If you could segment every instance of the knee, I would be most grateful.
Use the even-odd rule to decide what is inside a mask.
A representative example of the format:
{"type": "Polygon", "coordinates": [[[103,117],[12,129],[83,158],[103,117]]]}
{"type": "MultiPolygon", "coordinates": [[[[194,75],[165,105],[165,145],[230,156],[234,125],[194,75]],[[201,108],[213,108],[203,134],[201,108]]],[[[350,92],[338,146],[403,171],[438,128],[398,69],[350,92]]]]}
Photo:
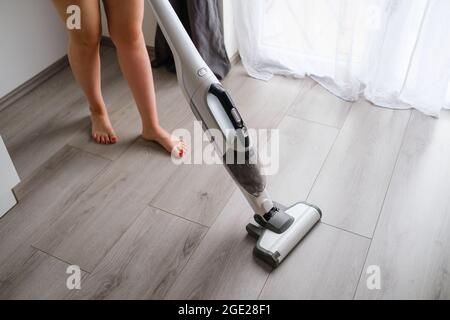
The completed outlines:
{"type": "Polygon", "coordinates": [[[144,38],[141,26],[139,25],[135,25],[128,27],[119,29],[117,30],[113,29],[109,29],[111,38],[116,47],[120,48],[121,47],[138,47],[144,44],[144,38]]]}
{"type": "Polygon", "coordinates": [[[84,30],[78,30],[70,33],[70,39],[71,43],[76,45],[80,47],[89,48],[96,48],[98,47],[100,42],[101,36],[100,32],[96,31],[84,30]]]}

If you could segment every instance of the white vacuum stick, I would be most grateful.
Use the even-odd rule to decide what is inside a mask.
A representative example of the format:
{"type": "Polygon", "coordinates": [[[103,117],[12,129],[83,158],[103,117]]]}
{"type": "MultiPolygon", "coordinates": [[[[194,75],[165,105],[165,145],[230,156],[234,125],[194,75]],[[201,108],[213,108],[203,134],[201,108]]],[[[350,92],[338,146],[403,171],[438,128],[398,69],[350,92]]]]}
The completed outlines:
{"type": "Polygon", "coordinates": [[[278,266],[289,253],[315,225],[321,218],[321,213],[319,209],[305,203],[299,203],[290,208],[286,208],[273,202],[266,191],[266,180],[259,166],[258,156],[254,149],[246,126],[230,96],[204,61],[197,50],[168,0],[147,0],[153,10],[173,54],[175,62],[179,84],[197,119],[202,122],[204,129],[210,136],[215,146],[216,152],[222,157],[225,167],[240,189],[255,213],[256,224],[248,224],[247,229],[250,235],[258,239],[256,247],[254,251],[255,255],[274,267],[278,266]]]}

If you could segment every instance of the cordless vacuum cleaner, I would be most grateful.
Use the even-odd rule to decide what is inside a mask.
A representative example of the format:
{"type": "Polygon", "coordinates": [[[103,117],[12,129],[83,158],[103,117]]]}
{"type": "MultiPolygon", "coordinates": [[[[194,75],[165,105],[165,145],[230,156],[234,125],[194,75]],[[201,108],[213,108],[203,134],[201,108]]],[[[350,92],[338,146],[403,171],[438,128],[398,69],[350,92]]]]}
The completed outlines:
{"type": "Polygon", "coordinates": [[[204,61],[194,45],[168,0],[148,0],[156,16],[162,30],[174,56],[179,84],[196,118],[202,122],[203,128],[208,134],[215,146],[215,150],[223,160],[225,167],[244,195],[254,212],[255,224],[249,223],[246,229],[251,236],[258,240],[254,251],[255,255],[273,267],[277,267],[303,238],[321,219],[321,212],[319,208],[305,203],[298,203],[288,209],[272,201],[266,190],[266,180],[259,165],[258,156],[252,143],[250,135],[244,122],[230,96],[204,61]]]}

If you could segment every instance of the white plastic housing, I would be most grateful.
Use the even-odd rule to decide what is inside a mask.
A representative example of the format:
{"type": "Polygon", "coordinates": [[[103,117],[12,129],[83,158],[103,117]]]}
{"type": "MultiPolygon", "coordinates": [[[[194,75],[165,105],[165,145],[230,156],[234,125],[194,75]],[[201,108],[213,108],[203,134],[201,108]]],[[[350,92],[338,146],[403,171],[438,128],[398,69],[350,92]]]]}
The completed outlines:
{"type": "Polygon", "coordinates": [[[279,263],[285,259],[291,251],[320,220],[321,216],[318,210],[315,208],[303,203],[299,203],[288,209],[286,213],[292,216],[295,220],[288,230],[281,234],[278,234],[266,229],[258,240],[257,247],[258,250],[266,251],[272,254],[278,253],[280,255],[278,259],[279,263]]]}

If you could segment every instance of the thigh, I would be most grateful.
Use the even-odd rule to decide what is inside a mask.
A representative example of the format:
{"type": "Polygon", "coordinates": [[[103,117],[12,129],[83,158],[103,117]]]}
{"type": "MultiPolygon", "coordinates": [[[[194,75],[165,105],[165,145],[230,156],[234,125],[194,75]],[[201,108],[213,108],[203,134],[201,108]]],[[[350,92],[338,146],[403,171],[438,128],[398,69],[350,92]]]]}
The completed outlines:
{"type": "Polygon", "coordinates": [[[96,36],[100,37],[101,33],[101,17],[100,4],[99,0],[52,0],[53,3],[60,17],[63,20],[64,24],[69,16],[67,13],[67,8],[71,5],[76,5],[80,7],[81,15],[81,29],[68,30],[69,34],[76,37],[85,36],[96,36]]]}
{"type": "Polygon", "coordinates": [[[115,34],[118,37],[125,36],[123,37],[139,34],[142,30],[142,26],[144,15],[144,0],[103,0],[108,21],[109,31],[113,38],[115,34]]]}

